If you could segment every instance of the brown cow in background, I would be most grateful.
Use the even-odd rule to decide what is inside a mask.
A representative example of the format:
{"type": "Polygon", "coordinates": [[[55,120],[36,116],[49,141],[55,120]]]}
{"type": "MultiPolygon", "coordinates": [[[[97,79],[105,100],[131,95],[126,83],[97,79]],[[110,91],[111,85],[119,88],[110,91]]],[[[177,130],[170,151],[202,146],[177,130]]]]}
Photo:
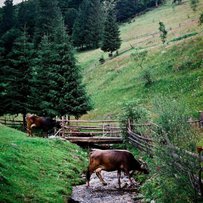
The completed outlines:
{"type": "Polygon", "coordinates": [[[61,127],[59,122],[56,121],[51,118],[47,117],[41,117],[34,115],[28,115],[26,116],[27,128],[27,132],[29,136],[32,136],[32,130],[33,128],[42,129],[44,134],[44,137],[48,137],[48,132],[53,131],[54,127],[59,128],[61,127]]]}
{"type": "Polygon", "coordinates": [[[95,149],[97,150],[94,150],[90,153],[88,170],[87,171],[86,175],[87,181],[87,186],[89,186],[90,179],[92,172],[96,172],[97,177],[98,177],[103,185],[107,185],[107,184],[102,177],[101,172],[102,170],[109,171],[113,171],[117,170],[118,176],[118,180],[119,188],[121,187],[120,180],[121,175],[121,171],[123,171],[129,178],[131,185],[132,183],[131,177],[135,171],[144,172],[142,173],[147,174],[150,172],[143,165],[143,164],[136,160],[133,155],[129,151],[125,150],[101,150],[95,149]]]}

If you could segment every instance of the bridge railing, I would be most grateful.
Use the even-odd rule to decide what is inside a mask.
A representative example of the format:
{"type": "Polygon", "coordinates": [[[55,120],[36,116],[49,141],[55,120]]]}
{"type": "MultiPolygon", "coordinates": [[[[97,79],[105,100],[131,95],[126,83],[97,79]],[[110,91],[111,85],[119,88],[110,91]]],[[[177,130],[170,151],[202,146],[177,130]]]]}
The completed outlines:
{"type": "Polygon", "coordinates": [[[119,121],[115,120],[71,120],[63,118],[61,119],[57,119],[61,124],[62,127],[61,130],[60,134],[63,136],[99,136],[116,137],[120,137],[121,135],[121,129],[119,125],[119,121]]]}

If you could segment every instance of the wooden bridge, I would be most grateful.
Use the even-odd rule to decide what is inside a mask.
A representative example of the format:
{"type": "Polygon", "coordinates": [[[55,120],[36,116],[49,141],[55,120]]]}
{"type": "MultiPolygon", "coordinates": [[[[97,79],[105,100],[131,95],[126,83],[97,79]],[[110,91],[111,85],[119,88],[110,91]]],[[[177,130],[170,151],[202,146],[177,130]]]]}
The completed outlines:
{"type": "Polygon", "coordinates": [[[121,129],[119,126],[119,121],[113,120],[70,120],[63,118],[60,120],[62,127],[55,135],[59,136],[66,140],[68,140],[73,143],[82,144],[111,144],[122,143],[123,141],[121,134],[121,129]]]}

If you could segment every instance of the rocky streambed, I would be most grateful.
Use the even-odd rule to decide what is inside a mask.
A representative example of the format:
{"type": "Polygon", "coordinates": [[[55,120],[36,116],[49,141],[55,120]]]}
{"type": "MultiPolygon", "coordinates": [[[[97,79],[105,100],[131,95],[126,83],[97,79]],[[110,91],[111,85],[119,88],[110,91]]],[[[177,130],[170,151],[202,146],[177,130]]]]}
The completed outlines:
{"type": "Polygon", "coordinates": [[[141,202],[138,197],[138,184],[134,181],[132,186],[129,185],[129,181],[127,177],[123,176],[122,175],[121,182],[121,189],[118,188],[118,185],[117,172],[104,172],[103,170],[102,175],[107,183],[107,186],[103,186],[96,175],[94,174],[91,176],[90,187],[87,188],[85,184],[83,185],[75,186],[73,189],[72,196],[70,202],[83,203],[137,203],[141,202]]]}

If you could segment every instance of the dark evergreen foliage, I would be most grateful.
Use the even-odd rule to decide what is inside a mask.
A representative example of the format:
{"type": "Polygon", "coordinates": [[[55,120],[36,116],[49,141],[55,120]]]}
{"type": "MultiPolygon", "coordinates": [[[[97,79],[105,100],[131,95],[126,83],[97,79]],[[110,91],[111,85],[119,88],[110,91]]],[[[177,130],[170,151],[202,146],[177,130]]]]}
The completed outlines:
{"type": "Polygon", "coordinates": [[[38,0],[36,1],[37,5],[37,11],[38,13],[36,17],[35,33],[34,38],[35,47],[37,47],[39,43],[40,43],[43,36],[45,35],[49,36],[52,31],[53,27],[53,21],[58,14],[58,4],[57,0],[48,1],[46,0],[38,0]]]}
{"type": "Polygon", "coordinates": [[[166,43],[167,31],[163,22],[159,22],[159,31],[161,32],[160,37],[164,45],[165,41],[166,43]]]}
{"type": "Polygon", "coordinates": [[[36,2],[34,1],[25,1],[21,3],[20,3],[18,7],[17,18],[17,25],[16,25],[18,29],[24,30],[26,28],[29,38],[32,39],[34,34],[35,22],[37,14],[36,6],[36,2]]]}
{"type": "Polygon", "coordinates": [[[13,4],[13,0],[5,0],[4,3],[4,5],[2,9],[2,20],[0,24],[0,37],[9,30],[15,25],[15,17],[13,4]]]}
{"type": "Polygon", "coordinates": [[[103,25],[103,12],[102,5],[100,1],[101,0],[84,0],[81,5],[78,14],[78,16],[75,22],[73,29],[73,34],[72,36],[73,42],[76,47],[84,48],[98,48],[102,37],[103,25]]]}
{"type": "Polygon", "coordinates": [[[66,24],[68,34],[71,35],[72,33],[74,24],[76,19],[78,15],[78,10],[74,8],[69,8],[65,13],[65,19],[64,17],[65,21],[65,26],[66,24]]]}
{"type": "Polygon", "coordinates": [[[30,69],[29,70],[31,60],[33,53],[33,48],[32,44],[28,42],[28,39],[25,33],[22,33],[15,41],[12,50],[6,57],[4,55],[3,65],[2,70],[1,70],[5,78],[1,81],[4,87],[3,91],[1,95],[1,105],[4,109],[4,113],[16,114],[21,113],[25,115],[27,111],[27,97],[29,93],[29,85],[28,81],[29,77],[30,69]]]}
{"type": "Polygon", "coordinates": [[[119,49],[121,44],[120,34],[118,24],[116,22],[116,18],[115,14],[113,10],[110,10],[107,16],[107,18],[105,22],[104,28],[103,41],[101,48],[104,52],[110,52],[112,56],[112,52],[113,52],[119,49]]]}
{"type": "Polygon", "coordinates": [[[89,99],[82,84],[82,77],[78,66],[76,66],[76,61],[73,54],[72,47],[69,41],[64,27],[64,23],[60,12],[57,12],[57,15],[53,21],[53,29],[49,36],[45,36],[40,44],[38,54],[34,62],[32,73],[31,86],[31,94],[29,100],[30,111],[39,115],[53,116],[72,115],[78,117],[82,115],[91,109],[89,99]]]}
{"type": "Polygon", "coordinates": [[[116,4],[117,16],[117,21],[121,22],[126,21],[131,18],[140,13],[141,12],[145,11],[146,9],[151,8],[156,6],[156,7],[164,2],[164,0],[143,0],[137,1],[139,0],[118,0],[116,4]]]}

